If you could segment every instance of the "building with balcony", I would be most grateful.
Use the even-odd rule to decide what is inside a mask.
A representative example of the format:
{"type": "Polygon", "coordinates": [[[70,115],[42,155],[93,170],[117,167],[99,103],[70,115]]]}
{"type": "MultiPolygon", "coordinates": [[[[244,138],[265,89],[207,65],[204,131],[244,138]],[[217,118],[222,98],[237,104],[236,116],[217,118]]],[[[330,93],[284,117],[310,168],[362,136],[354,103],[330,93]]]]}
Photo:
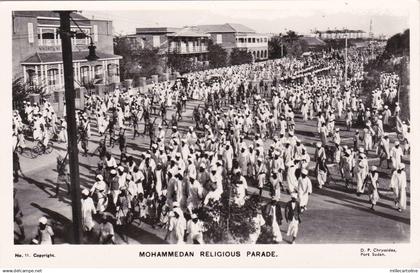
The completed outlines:
{"type": "MultiPolygon", "coordinates": [[[[50,93],[64,91],[64,81],[60,34],[59,29],[60,23],[59,14],[51,11],[12,11],[12,44],[13,74],[14,78],[21,77],[29,86],[38,85],[45,87],[46,91],[50,93]]],[[[112,21],[102,20],[91,20],[78,13],[72,13],[71,28],[74,33],[72,40],[73,64],[75,83],[75,89],[88,83],[107,84],[119,82],[119,61],[122,57],[113,54],[113,44],[112,21]],[[87,61],[88,51],[91,39],[84,34],[91,36],[96,48],[96,55],[100,58],[95,61],[87,61]]]]}
{"type": "Polygon", "coordinates": [[[193,27],[201,31],[210,34],[210,37],[214,43],[220,45],[230,53],[234,48],[243,49],[248,51],[252,53],[254,60],[264,60],[268,58],[268,35],[256,33],[256,31],[246,26],[240,24],[226,23],[225,24],[213,25],[198,25],[193,27]]]}
{"type": "Polygon", "coordinates": [[[189,27],[180,28],[164,27],[153,27],[149,28],[136,28],[136,34],[126,36],[127,39],[130,39],[131,43],[137,46],[137,48],[147,48],[149,49],[158,48],[160,54],[164,55],[165,54],[175,53],[183,55],[187,58],[190,58],[198,62],[202,62],[207,61],[208,45],[209,37],[210,35],[189,27]]]}
{"type": "Polygon", "coordinates": [[[366,35],[365,31],[361,30],[354,30],[344,29],[340,30],[334,29],[336,30],[316,31],[315,30],[315,34],[321,39],[326,40],[344,40],[347,36],[347,39],[363,39],[367,38],[366,35]]]}

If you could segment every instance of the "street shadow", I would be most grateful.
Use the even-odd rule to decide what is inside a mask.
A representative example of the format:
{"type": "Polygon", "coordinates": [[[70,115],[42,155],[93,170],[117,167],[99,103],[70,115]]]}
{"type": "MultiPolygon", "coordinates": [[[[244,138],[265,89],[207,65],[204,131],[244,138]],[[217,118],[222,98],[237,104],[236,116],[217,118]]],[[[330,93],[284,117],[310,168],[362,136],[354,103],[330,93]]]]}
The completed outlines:
{"type": "Polygon", "coordinates": [[[56,145],[52,145],[52,148],[56,150],[65,151],[67,151],[67,149],[56,145]]]}
{"type": "MultiPolygon", "coordinates": [[[[359,207],[355,205],[351,204],[343,204],[336,201],[327,200],[326,202],[327,202],[348,207],[359,211],[368,212],[375,215],[379,216],[396,221],[398,221],[405,224],[410,225],[410,219],[405,218],[393,215],[390,215],[377,210],[373,211],[368,207],[359,207]]],[[[346,202],[351,203],[353,202],[351,202],[344,200],[346,202]]]]}
{"type": "MultiPolygon", "coordinates": [[[[357,203],[355,204],[364,204],[369,205],[371,204],[369,198],[366,194],[361,195],[362,197],[358,198],[347,195],[351,192],[349,192],[346,194],[337,191],[325,190],[328,188],[323,188],[325,189],[315,189],[313,192],[318,195],[322,195],[327,196],[333,198],[337,200],[342,200],[348,202],[352,201],[357,203]],[[367,196],[367,199],[362,199],[363,196],[367,196]]],[[[380,202],[377,202],[376,206],[378,206],[394,210],[393,206],[391,205],[380,202]]],[[[329,189],[333,189],[333,187],[328,187],[329,189]]]]}
{"type": "MultiPolygon", "coordinates": [[[[387,195],[381,194],[380,193],[380,198],[386,200],[394,202],[395,198],[394,200],[394,197],[391,197],[387,195]]],[[[410,194],[408,192],[407,195],[407,206],[410,206],[411,205],[411,201],[408,200],[410,198],[410,194]]],[[[388,192],[392,194],[393,194],[392,191],[386,191],[388,192]]]]}
{"type": "Polygon", "coordinates": [[[61,214],[47,208],[43,207],[36,203],[32,202],[30,205],[38,209],[42,212],[44,213],[47,218],[51,219],[51,224],[53,228],[55,235],[56,241],[55,243],[69,243],[73,241],[72,238],[72,233],[68,231],[72,230],[72,221],[66,217],[61,214]],[[63,242],[60,242],[60,240],[63,240],[63,242]]]}
{"type": "MultiPolygon", "coordinates": [[[[60,183],[59,193],[57,199],[58,197],[58,200],[68,204],[71,204],[70,197],[66,198],[63,196],[68,196],[67,193],[67,186],[64,184],[66,183],[60,183]]],[[[54,193],[55,193],[56,189],[56,181],[53,181],[49,179],[43,179],[47,182],[50,183],[54,193]]],[[[55,196],[54,194],[50,196],[50,198],[54,198],[55,196]]]]}
{"type": "Polygon", "coordinates": [[[53,185],[45,183],[40,182],[33,179],[29,177],[25,176],[26,177],[20,177],[27,182],[27,183],[32,184],[39,188],[41,190],[46,193],[51,197],[54,195],[50,191],[46,190],[47,188],[50,189],[54,192],[55,188],[53,185]]]}
{"type": "Polygon", "coordinates": [[[168,244],[168,242],[164,240],[152,233],[146,231],[140,228],[133,225],[128,225],[125,229],[125,234],[130,238],[142,244],[168,244]]]}

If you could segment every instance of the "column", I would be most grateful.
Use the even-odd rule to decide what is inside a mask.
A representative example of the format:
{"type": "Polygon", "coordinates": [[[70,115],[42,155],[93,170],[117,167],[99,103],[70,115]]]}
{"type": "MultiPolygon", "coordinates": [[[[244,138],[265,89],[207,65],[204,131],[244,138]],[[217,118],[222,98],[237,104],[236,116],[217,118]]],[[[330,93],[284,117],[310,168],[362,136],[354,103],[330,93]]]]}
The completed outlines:
{"type": "Polygon", "coordinates": [[[40,65],[40,79],[38,83],[39,84],[43,84],[44,80],[44,76],[43,69],[44,69],[43,65],[40,65]]]}
{"type": "Polygon", "coordinates": [[[54,45],[57,45],[57,40],[56,36],[57,32],[56,34],[57,31],[56,30],[58,29],[54,28],[54,45]]]}
{"type": "Polygon", "coordinates": [[[23,66],[22,70],[23,68],[23,78],[25,84],[27,82],[26,67],[26,66],[23,66]]]}
{"type": "Polygon", "coordinates": [[[43,41],[42,32],[42,28],[39,28],[40,34],[40,45],[43,45],[43,41]]]}
{"type": "Polygon", "coordinates": [[[39,81],[38,76],[38,67],[36,64],[35,69],[35,82],[37,85],[39,81]]]}

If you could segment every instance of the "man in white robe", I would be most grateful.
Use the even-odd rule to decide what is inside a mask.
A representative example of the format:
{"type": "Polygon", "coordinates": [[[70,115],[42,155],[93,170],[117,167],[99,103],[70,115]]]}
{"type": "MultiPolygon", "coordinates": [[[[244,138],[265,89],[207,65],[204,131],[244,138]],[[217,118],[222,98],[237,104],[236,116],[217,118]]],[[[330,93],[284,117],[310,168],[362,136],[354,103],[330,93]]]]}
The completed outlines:
{"type": "Polygon", "coordinates": [[[299,200],[301,208],[302,211],[306,210],[306,207],[308,203],[309,197],[309,196],[312,192],[312,184],[308,176],[308,170],[306,169],[302,169],[301,173],[301,177],[299,178],[298,185],[298,190],[299,200]]]}

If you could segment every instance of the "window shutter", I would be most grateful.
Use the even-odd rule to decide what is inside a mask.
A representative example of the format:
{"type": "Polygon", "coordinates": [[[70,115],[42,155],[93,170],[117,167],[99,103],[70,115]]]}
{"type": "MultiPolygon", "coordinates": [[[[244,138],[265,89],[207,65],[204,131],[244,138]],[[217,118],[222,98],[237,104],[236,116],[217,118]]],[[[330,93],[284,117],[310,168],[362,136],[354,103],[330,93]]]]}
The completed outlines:
{"type": "Polygon", "coordinates": [[[98,42],[98,27],[97,25],[93,25],[94,42],[98,42]]]}
{"type": "Polygon", "coordinates": [[[34,43],[34,34],[33,23],[28,23],[28,42],[30,43],[34,43]]]}

